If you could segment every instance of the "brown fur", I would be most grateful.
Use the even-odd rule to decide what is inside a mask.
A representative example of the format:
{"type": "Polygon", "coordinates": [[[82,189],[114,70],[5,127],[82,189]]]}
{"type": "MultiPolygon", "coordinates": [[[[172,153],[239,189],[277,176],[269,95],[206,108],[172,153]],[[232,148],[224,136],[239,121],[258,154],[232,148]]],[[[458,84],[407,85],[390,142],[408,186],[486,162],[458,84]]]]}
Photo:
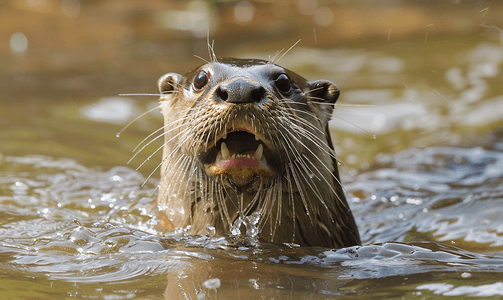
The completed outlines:
{"type": "Polygon", "coordinates": [[[333,147],[327,125],[340,90],[332,83],[327,81],[309,82],[300,76],[270,62],[255,60],[222,59],[208,63],[183,76],[171,73],[165,75],[157,82],[161,93],[160,107],[165,120],[163,159],[161,169],[161,180],[157,202],[160,210],[165,214],[163,223],[166,228],[185,228],[189,234],[205,234],[209,231],[214,231],[218,234],[240,234],[240,228],[245,229],[248,235],[256,235],[263,240],[284,243],[294,243],[304,246],[344,247],[360,243],[358,231],[341,186],[333,147]],[[222,141],[234,140],[235,147],[240,147],[240,140],[230,136],[236,131],[244,137],[255,135],[259,141],[249,143],[262,143],[268,170],[244,167],[221,170],[213,164],[222,141]],[[202,70],[208,74],[209,79],[202,89],[195,88],[194,79],[202,70]],[[289,81],[276,79],[277,74],[285,74],[289,81]],[[287,85],[291,85],[290,93],[285,92],[287,85]],[[253,92],[247,90],[250,85],[253,92]]]}

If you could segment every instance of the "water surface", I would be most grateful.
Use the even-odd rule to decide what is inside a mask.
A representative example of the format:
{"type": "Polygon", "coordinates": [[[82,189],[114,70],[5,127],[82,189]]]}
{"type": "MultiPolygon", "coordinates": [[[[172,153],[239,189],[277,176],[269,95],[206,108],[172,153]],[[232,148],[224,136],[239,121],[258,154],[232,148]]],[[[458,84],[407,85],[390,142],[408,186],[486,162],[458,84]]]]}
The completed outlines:
{"type": "MultiPolygon", "coordinates": [[[[154,229],[157,222],[154,206],[159,176],[155,169],[160,160],[160,152],[148,158],[162,144],[157,139],[128,164],[138,143],[164,123],[157,109],[137,121],[117,137],[117,133],[133,118],[157,106],[156,96],[117,96],[121,93],[155,93],[155,80],[165,72],[185,72],[200,62],[179,53],[206,57],[206,36],[176,37],[186,31],[163,31],[148,22],[160,10],[184,11],[189,8],[146,5],[141,13],[136,6],[115,8],[104,3],[82,4],[80,12],[66,8],[65,19],[49,18],[51,11],[27,12],[24,2],[15,2],[1,12],[21,25],[23,16],[65,23],[70,28],[80,22],[115,30],[103,32],[101,45],[90,32],[79,40],[63,39],[48,47],[53,31],[41,29],[47,40],[38,40],[26,32],[29,47],[24,54],[0,48],[3,78],[0,119],[0,294],[7,298],[200,299],[333,299],[358,297],[368,299],[421,299],[428,297],[497,298],[503,296],[503,134],[503,90],[502,86],[503,38],[492,12],[499,9],[495,3],[459,6],[454,2],[442,7],[380,6],[373,8],[397,16],[416,16],[420,25],[408,24],[409,32],[399,31],[400,17],[392,27],[372,19],[376,26],[347,27],[343,33],[299,18],[300,30],[286,21],[271,23],[260,12],[265,6],[257,5],[255,21],[274,26],[276,31],[264,31],[254,22],[255,32],[241,23],[216,30],[216,55],[267,59],[302,36],[303,41],[281,59],[280,64],[312,80],[324,78],[335,82],[342,90],[330,124],[346,192],[362,237],[362,246],[341,249],[307,248],[237,239],[230,236],[189,236],[180,231],[165,234],[154,229]],[[235,45],[237,28],[250,34],[250,44],[235,45]],[[434,12],[456,11],[443,20],[434,12]],[[113,18],[102,12],[111,8],[113,18]]],[[[334,2],[331,10],[345,17],[355,12],[372,17],[367,8],[342,6],[334,2]]],[[[219,6],[223,24],[233,23],[228,6],[219,6]]]]}

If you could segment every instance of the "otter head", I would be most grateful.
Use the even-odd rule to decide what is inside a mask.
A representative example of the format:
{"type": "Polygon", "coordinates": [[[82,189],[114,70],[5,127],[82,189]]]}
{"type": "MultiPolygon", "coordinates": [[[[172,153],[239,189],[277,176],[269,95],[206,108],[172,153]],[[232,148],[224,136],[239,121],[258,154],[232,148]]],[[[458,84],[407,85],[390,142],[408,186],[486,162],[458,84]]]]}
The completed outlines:
{"type": "Polygon", "coordinates": [[[207,226],[216,227],[217,231],[229,231],[237,218],[243,219],[254,212],[265,214],[276,214],[274,233],[281,220],[301,218],[305,215],[315,214],[324,209],[338,211],[330,201],[346,203],[340,187],[335,159],[327,125],[340,92],[337,86],[328,81],[309,81],[293,72],[267,61],[242,59],[220,59],[199,67],[183,76],[170,72],[159,79],[158,87],[161,94],[160,107],[165,120],[164,134],[165,140],[158,202],[170,221],[170,227],[185,227],[190,224],[193,233],[204,233],[207,226]]]}

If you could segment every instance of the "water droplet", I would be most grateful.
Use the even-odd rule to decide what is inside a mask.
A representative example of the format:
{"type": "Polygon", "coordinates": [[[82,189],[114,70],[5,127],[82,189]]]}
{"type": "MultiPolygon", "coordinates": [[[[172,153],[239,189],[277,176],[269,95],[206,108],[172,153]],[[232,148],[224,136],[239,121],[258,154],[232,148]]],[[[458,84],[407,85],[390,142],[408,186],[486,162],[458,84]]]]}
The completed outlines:
{"type": "Polygon", "coordinates": [[[258,226],[261,216],[259,212],[255,212],[245,218],[246,220],[245,224],[246,228],[246,235],[251,238],[255,238],[258,236],[259,230],[258,226]]]}
{"type": "Polygon", "coordinates": [[[116,136],[118,139],[120,137],[120,133],[117,133],[116,136]]]}
{"type": "Polygon", "coordinates": [[[207,234],[211,237],[215,236],[216,230],[214,226],[209,226],[209,224],[206,228],[206,230],[207,234]]]}
{"type": "Polygon", "coordinates": [[[221,286],[221,282],[220,279],[216,278],[212,279],[210,279],[205,281],[203,284],[204,287],[210,289],[216,289],[220,287],[221,286]]]}
{"type": "Polygon", "coordinates": [[[12,34],[12,35],[10,39],[10,47],[12,52],[16,54],[22,54],[27,51],[28,43],[27,37],[23,34],[24,33],[19,32],[12,34]]]}

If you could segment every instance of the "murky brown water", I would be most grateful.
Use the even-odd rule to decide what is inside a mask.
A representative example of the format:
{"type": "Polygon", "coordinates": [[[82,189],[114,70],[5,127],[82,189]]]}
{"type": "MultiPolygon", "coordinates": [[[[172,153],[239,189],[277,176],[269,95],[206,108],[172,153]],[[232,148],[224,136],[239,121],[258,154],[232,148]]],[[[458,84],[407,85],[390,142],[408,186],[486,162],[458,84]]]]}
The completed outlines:
{"type": "Polygon", "coordinates": [[[323,4],[254,2],[251,20],[249,3],[170,2],[38,0],[0,2],[0,194],[0,295],[5,298],[204,299],[325,299],[358,297],[368,299],[418,299],[447,296],[499,298],[503,295],[503,95],[502,79],[503,43],[500,3],[492,2],[465,3],[457,1],[421,6],[407,1],[400,3],[385,2],[374,6],[334,2],[323,4]],[[132,119],[157,105],[155,96],[117,96],[122,93],[155,93],[155,82],[164,72],[184,72],[201,62],[191,55],[206,57],[206,30],[211,29],[217,55],[261,58],[265,59],[302,38],[302,42],[281,59],[280,64],[311,79],[328,79],[338,84],[342,92],[331,123],[348,198],[360,230],[363,246],[343,249],[297,248],[272,244],[249,245],[228,237],[189,237],[180,232],[163,234],[152,229],[156,222],[151,209],[159,177],[157,172],[149,177],[161,159],[158,153],[135,171],[161,144],[156,140],[127,165],[137,144],[163,124],[157,111],[139,119],[117,138],[116,134],[132,119]]]}

